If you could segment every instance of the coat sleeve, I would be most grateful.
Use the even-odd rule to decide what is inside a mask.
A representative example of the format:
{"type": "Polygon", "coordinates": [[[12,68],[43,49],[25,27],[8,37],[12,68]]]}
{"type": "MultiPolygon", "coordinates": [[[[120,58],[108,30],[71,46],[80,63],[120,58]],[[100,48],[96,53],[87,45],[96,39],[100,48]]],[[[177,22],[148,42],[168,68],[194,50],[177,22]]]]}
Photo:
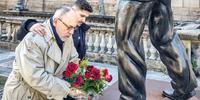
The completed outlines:
{"type": "Polygon", "coordinates": [[[17,36],[17,40],[20,40],[21,41],[29,31],[28,31],[31,26],[36,23],[38,22],[34,19],[29,19],[25,21],[24,21],[20,27],[16,34],[17,36]]]}
{"type": "Polygon", "coordinates": [[[69,90],[70,84],[65,81],[45,71],[45,67],[49,67],[47,66],[45,66],[44,59],[43,57],[44,53],[42,53],[41,48],[35,43],[31,40],[29,40],[25,39],[20,45],[21,45],[19,51],[20,53],[16,55],[20,63],[20,72],[22,76],[24,81],[33,88],[38,91],[48,96],[46,97],[50,99],[63,100],[63,97],[67,97],[66,96],[69,90]]]}

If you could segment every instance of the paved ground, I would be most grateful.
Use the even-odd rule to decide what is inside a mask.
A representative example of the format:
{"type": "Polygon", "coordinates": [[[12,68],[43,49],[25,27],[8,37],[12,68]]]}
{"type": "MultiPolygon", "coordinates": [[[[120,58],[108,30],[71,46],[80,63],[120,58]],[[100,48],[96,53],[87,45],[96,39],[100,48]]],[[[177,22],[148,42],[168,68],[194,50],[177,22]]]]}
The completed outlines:
{"type": "Polygon", "coordinates": [[[7,76],[8,76],[12,69],[12,64],[15,57],[15,56],[14,52],[9,51],[2,49],[0,49],[0,75],[7,76]]]}
{"type": "MultiPolygon", "coordinates": [[[[167,98],[163,98],[162,95],[162,91],[166,89],[171,89],[170,83],[165,81],[161,81],[149,79],[147,79],[146,83],[147,99],[148,100],[170,100],[167,98]]],[[[103,96],[101,96],[100,95],[99,100],[119,100],[120,93],[118,89],[118,84],[117,82],[114,84],[106,90],[104,91],[103,96]]],[[[193,97],[188,100],[199,100],[200,96],[200,88],[199,86],[196,90],[196,92],[197,94],[193,97]]]]}

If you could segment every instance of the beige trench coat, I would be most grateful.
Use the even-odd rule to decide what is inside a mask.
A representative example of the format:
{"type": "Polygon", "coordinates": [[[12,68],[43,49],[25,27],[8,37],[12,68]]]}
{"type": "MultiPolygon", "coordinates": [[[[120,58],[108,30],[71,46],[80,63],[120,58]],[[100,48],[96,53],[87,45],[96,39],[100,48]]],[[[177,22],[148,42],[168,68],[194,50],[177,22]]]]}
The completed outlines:
{"type": "Polygon", "coordinates": [[[13,69],[5,85],[2,100],[46,100],[50,99],[63,100],[63,97],[65,97],[70,86],[66,81],[62,80],[62,74],[65,69],[65,68],[69,61],[78,62],[78,54],[74,46],[72,37],[69,38],[64,42],[63,47],[63,54],[62,54],[60,49],[57,44],[51,28],[49,19],[43,24],[45,25],[45,29],[47,33],[45,36],[41,36],[37,34],[33,33],[29,33],[21,42],[17,47],[15,51],[16,57],[16,58],[13,64],[13,69]]]}

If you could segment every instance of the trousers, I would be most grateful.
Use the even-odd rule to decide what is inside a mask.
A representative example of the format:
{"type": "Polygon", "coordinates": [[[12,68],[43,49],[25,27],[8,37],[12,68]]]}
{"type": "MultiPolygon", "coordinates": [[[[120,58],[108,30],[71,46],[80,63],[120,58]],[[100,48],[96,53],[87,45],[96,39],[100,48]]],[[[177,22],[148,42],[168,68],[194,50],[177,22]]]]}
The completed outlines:
{"type": "Polygon", "coordinates": [[[120,0],[117,11],[115,26],[115,36],[117,44],[118,60],[119,65],[118,69],[119,75],[119,89],[121,93],[120,100],[145,100],[146,98],[145,83],[147,67],[145,61],[145,56],[142,39],[142,35],[145,25],[149,26],[148,27],[150,39],[153,45],[158,51],[160,55],[160,58],[164,65],[166,65],[168,73],[171,79],[172,79],[171,84],[173,89],[177,92],[185,94],[190,92],[197,87],[197,83],[196,78],[192,70],[191,62],[189,60],[183,45],[177,34],[173,30],[173,19],[171,7],[171,0],[162,0],[166,2],[161,2],[161,0],[151,0],[147,1],[133,0],[120,0]]]}

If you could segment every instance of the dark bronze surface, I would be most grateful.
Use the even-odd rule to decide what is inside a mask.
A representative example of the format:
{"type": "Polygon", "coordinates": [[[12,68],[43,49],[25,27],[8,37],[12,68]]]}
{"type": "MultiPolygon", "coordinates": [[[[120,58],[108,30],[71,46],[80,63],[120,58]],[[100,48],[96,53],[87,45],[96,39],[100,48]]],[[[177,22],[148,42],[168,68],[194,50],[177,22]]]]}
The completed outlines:
{"type": "Polygon", "coordinates": [[[172,80],[171,83],[173,90],[174,88],[174,93],[186,94],[194,90],[197,86],[196,78],[191,68],[191,63],[188,59],[183,45],[177,34],[173,30],[173,19],[171,7],[171,0],[120,0],[118,6],[116,19],[115,30],[116,38],[118,49],[119,74],[119,89],[121,93],[120,100],[145,100],[146,98],[145,84],[146,74],[146,70],[147,70],[146,66],[142,40],[141,38],[144,28],[147,23],[149,31],[150,39],[155,48],[157,49],[160,54],[161,61],[167,66],[168,73],[172,80]]]}

